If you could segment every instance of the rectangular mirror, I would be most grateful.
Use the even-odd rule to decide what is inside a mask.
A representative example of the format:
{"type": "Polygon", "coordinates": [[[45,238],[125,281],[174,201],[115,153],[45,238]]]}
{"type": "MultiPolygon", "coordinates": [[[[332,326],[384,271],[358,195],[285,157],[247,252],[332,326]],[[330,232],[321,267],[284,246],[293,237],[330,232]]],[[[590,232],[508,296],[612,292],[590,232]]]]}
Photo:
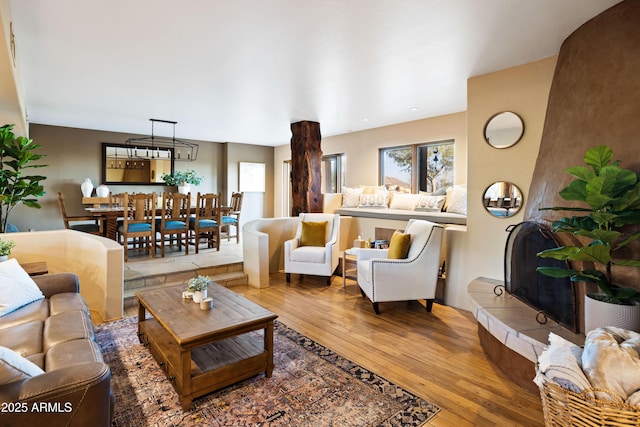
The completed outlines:
{"type": "Polygon", "coordinates": [[[123,145],[108,143],[102,143],[102,182],[106,184],[132,184],[147,185],[151,184],[164,185],[161,176],[165,173],[173,174],[174,168],[174,155],[173,148],[123,145]]]}

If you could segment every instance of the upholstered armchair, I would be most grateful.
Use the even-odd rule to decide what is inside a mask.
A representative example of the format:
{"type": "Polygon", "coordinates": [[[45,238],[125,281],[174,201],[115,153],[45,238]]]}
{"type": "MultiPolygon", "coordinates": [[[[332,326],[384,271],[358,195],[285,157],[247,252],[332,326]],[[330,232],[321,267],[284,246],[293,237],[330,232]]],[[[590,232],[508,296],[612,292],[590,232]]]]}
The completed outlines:
{"type": "Polygon", "coordinates": [[[405,258],[397,259],[388,258],[390,250],[395,252],[393,237],[388,249],[357,249],[357,268],[358,282],[362,295],[368,297],[373,304],[374,311],[379,314],[379,302],[419,300],[426,299],[426,311],[430,313],[435,298],[444,226],[427,221],[411,219],[403,233],[410,235],[408,250],[405,258]]]}
{"type": "Polygon", "coordinates": [[[334,272],[339,262],[339,240],[340,216],[336,214],[314,213],[300,213],[300,220],[295,237],[284,242],[284,263],[287,282],[290,282],[290,273],[324,276],[327,276],[327,284],[329,285],[334,272]],[[326,222],[326,226],[322,229],[322,233],[318,236],[318,229],[317,225],[326,222]]]}

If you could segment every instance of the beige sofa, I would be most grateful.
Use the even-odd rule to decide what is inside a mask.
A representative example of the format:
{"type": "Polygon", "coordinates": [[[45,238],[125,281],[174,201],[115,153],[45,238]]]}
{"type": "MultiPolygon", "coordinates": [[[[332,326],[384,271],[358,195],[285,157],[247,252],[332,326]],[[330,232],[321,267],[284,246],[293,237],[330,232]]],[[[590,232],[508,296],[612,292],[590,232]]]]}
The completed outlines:
{"type": "Polygon", "coordinates": [[[109,426],[111,417],[113,402],[110,385],[110,370],[103,360],[100,349],[94,339],[94,331],[89,310],[84,299],[80,294],[78,277],[70,273],[56,273],[33,278],[44,297],[0,317],[0,345],[2,352],[2,376],[4,384],[0,384],[0,402],[4,410],[0,417],[0,424],[15,426],[109,426]],[[7,376],[7,369],[12,369],[13,378],[7,376]],[[42,371],[34,372],[38,368],[42,371]]]}

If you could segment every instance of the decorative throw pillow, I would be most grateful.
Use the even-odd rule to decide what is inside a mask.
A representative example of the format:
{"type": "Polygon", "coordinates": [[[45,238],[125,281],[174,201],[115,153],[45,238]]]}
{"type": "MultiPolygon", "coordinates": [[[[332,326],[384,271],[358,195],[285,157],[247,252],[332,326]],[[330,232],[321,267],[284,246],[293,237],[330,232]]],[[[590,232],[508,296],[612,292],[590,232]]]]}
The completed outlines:
{"type": "Polygon", "coordinates": [[[361,194],[359,201],[358,208],[388,208],[388,202],[389,196],[386,194],[361,194]]]}
{"type": "Polygon", "coordinates": [[[4,262],[0,262],[0,317],[10,313],[23,306],[30,303],[44,298],[44,296],[36,284],[18,263],[16,259],[10,259],[4,262]]]}
{"type": "Polygon", "coordinates": [[[389,191],[387,190],[385,186],[360,186],[360,187],[363,191],[362,195],[363,194],[389,194],[389,191]]]}
{"type": "Polygon", "coordinates": [[[300,246],[325,246],[326,233],[327,221],[318,222],[302,221],[302,227],[300,241],[300,246]]]}
{"type": "Polygon", "coordinates": [[[39,375],[45,373],[42,369],[30,361],[9,348],[4,347],[0,347],[0,384],[5,384],[39,375]]]}
{"type": "Polygon", "coordinates": [[[449,197],[449,191],[447,196],[448,200],[447,203],[446,212],[452,213],[456,213],[466,215],[467,213],[467,190],[466,185],[461,185],[457,186],[454,186],[449,197]]]}
{"type": "Polygon", "coordinates": [[[400,193],[392,193],[392,197],[389,203],[389,208],[394,209],[413,210],[416,204],[420,197],[418,194],[400,193]]]}
{"type": "Polygon", "coordinates": [[[360,196],[363,192],[363,188],[353,188],[343,187],[342,190],[343,197],[342,198],[342,207],[347,208],[354,208],[358,206],[360,196]]]}
{"type": "Polygon", "coordinates": [[[418,211],[437,212],[441,211],[445,200],[446,196],[419,195],[420,196],[415,204],[414,210],[418,211]]]}
{"type": "Polygon", "coordinates": [[[406,234],[396,230],[393,234],[390,241],[388,251],[388,259],[405,259],[408,255],[411,239],[411,234],[406,234]]]}

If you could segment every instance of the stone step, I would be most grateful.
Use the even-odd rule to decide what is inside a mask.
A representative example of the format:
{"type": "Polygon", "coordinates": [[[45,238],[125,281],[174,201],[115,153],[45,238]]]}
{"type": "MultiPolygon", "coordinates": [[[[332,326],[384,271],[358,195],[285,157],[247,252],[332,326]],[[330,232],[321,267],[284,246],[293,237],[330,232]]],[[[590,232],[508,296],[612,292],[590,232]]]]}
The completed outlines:
{"type": "Polygon", "coordinates": [[[189,279],[198,275],[204,275],[209,276],[211,280],[223,286],[228,287],[243,285],[248,284],[248,276],[243,272],[242,263],[237,263],[225,265],[200,268],[196,270],[178,272],[125,280],[124,298],[124,308],[134,307],[137,303],[134,293],[140,290],[157,289],[180,284],[184,284],[186,290],[186,283],[189,279]]]}

